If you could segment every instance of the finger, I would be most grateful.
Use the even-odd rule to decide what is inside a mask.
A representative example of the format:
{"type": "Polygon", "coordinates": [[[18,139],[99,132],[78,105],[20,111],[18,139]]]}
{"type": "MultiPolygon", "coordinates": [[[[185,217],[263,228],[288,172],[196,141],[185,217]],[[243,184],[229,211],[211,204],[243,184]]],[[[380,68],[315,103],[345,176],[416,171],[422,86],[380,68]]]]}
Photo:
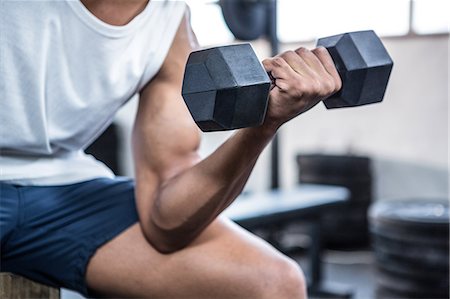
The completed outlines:
{"type": "Polygon", "coordinates": [[[285,60],[281,57],[278,56],[273,58],[267,59],[263,61],[263,65],[266,70],[266,71],[270,73],[274,79],[287,79],[297,74],[295,72],[285,60]]]}
{"type": "Polygon", "coordinates": [[[314,48],[313,52],[320,61],[327,72],[332,77],[335,84],[336,90],[336,91],[340,90],[342,86],[342,82],[340,77],[333,60],[327,49],[323,47],[319,47],[315,49],[314,48]]]}
{"type": "Polygon", "coordinates": [[[327,73],[324,67],[318,57],[311,51],[305,48],[301,47],[302,48],[299,48],[295,51],[314,72],[319,75],[324,75],[322,74],[327,73]]]}
{"type": "Polygon", "coordinates": [[[278,79],[274,81],[276,82],[275,83],[274,88],[280,89],[279,90],[284,92],[288,92],[292,89],[289,81],[284,79],[278,79]]]}
{"type": "Polygon", "coordinates": [[[270,58],[263,61],[263,64],[267,72],[282,74],[288,75],[292,73],[292,70],[289,65],[282,57],[278,56],[272,58],[270,58]]]}
{"type": "Polygon", "coordinates": [[[296,73],[302,76],[312,75],[313,73],[310,68],[304,61],[296,52],[292,51],[288,51],[286,52],[285,52],[280,55],[296,73]]]}
{"type": "Polygon", "coordinates": [[[275,74],[270,73],[270,75],[272,83],[271,89],[277,88],[283,91],[287,92],[291,89],[291,85],[292,84],[288,83],[292,81],[292,79],[286,79],[281,77],[286,77],[288,76],[283,73],[284,71],[285,70],[274,69],[273,71],[275,74]],[[282,73],[281,75],[279,74],[282,73]]]}

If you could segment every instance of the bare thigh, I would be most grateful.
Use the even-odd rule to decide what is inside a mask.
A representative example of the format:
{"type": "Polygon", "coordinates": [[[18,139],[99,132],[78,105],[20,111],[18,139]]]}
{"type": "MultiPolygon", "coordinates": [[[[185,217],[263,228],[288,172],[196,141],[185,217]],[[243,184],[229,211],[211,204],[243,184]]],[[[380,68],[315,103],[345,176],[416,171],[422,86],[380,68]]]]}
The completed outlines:
{"type": "Polygon", "coordinates": [[[111,297],[184,298],[257,298],[280,298],[280,286],[289,291],[285,296],[303,298],[305,294],[302,274],[298,266],[265,242],[226,219],[220,218],[211,224],[189,247],[172,254],[162,254],[155,250],[145,239],[139,225],[135,225],[99,249],[89,263],[86,275],[88,287],[100,295],[111,297]]]}

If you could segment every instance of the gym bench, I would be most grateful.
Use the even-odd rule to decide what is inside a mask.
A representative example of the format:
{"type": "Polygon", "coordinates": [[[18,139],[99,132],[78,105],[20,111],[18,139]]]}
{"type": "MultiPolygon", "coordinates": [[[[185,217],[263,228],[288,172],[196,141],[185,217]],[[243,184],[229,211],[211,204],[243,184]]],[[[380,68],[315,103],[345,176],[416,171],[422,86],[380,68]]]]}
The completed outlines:
{"type": "Polygon", "coordinates": [[[224,211],[224,215],[246,229],[251,231],[257,229],[268,229],[270,233],[268,237],[267,241],[286,254],[288,253],[277,241],[276,234],[282,227],[294,221],[305,221],[310,228],[311,244],[309,250],[310,276],[309,274],[308,293],[312,296],[316,296],[322,298],[350,298],[352,294],[351,290],[345,286],[334,284],[324,284],[322,281],[322,266],[321,257],[323,249],[321,235],[321,214],[328,210],[346,204],[350,196],[349,191],[343,187],[320,185],[305,184],[288,191],[281,191],[277,190],[260,193],[244,194],[239,197],[228,209],[224,211]]]}
{"type": "Polygon", "coordinates": [[[0,273],[0,298],[9,299],[26,299],[30,298],[37,299],[60,299],[60,291],[59,289],[47,286],[10,273],[0,273]]]}

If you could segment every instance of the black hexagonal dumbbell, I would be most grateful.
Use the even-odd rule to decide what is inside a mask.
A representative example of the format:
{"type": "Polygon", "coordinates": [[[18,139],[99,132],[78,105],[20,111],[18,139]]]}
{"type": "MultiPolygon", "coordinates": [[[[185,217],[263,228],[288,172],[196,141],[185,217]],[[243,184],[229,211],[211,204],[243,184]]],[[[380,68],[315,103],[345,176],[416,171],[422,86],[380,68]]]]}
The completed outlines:
{"type": "Polygon", "coordinates": [[[257,58],[252,48],[248,43],[239,45],[227,46],[208,49],[191,53],[186,67],[182,91],[183,97],[194,119],[202,131],[219,131],[260,125],[264,119],[271,82],[268,75],[257,58]]]}
{"type": "Polygon", "coordinates": [[[317,45],[326,47],[332,57],[343,83],[340,91],[324,101],[325,107],[330,108],[352,107],[381,102],[384,96],[387,86],[393,65],[393,62],[383,44],[374,31],[359,31],[337,35],[319,39],[317,45]]]}
{"type": "MultiPolygon", "coordinates": [[[[186,67],[182,91],[183,97],[194,119],[202,131],[221,131],[261,125],[264,120],[271,85],[271,81],[249,44],[235,45],[208,49],[191,53],[186,67]]],[[[318,41],[318,46],[323,46],[327,48],[334,61],[343,82],[343,87],[339,92],[324,101],[327,108],[353,107],[382,101],[393,65],[392,60],[380,40],[373,31],[360,31],[323,38],[318,41]]]]}

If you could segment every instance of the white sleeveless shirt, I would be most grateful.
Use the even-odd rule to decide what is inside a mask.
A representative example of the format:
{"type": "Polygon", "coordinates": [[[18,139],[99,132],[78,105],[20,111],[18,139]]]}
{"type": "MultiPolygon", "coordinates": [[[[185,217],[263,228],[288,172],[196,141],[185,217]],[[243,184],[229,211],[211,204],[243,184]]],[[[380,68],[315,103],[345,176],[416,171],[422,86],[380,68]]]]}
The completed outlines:
{"type": "Polygon", "coordinates": [[[125,26],[114,26],[104,23],[89,12],[79,0],[34,1],[0,0],[0,180],[23,185],[56,185],[73,183],[100,177],[113,177],[112,173],[106,166],[82,152],[111,122],[118,109],[141,89],[158,71],[166,56],[186,10],[184,1],[172,1],[152,0],[141,13],[125,26]]]}

